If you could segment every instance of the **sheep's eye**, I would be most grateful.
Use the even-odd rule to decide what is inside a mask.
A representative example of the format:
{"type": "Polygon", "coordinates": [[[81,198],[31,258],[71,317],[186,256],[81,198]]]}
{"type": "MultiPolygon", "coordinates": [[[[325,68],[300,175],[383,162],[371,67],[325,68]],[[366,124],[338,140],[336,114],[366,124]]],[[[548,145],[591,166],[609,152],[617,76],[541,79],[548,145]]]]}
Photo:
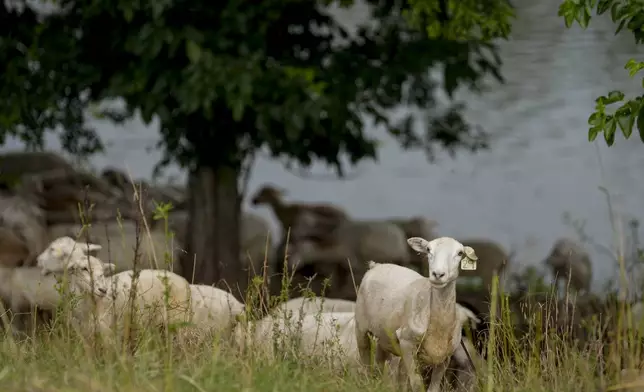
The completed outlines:
{"type": "Polygon", "coordinates": [[[459,256],[457,257],[463,257],[464,253],[462,250],[460,250],[457,255],[459,256]]]}

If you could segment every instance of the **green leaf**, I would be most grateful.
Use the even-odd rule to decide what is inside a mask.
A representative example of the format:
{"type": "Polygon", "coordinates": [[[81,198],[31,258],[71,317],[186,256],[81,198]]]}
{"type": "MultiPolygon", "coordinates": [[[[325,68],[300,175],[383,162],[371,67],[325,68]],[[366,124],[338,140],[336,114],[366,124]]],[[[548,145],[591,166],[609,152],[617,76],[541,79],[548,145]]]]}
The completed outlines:
{"type": "Polygon", "coordinates": [[[620,4],[618,3],[614,3],[611,8],[611,18],[613,22],[617,22],[618,18],[619,18],[620,4]]]}
{"type": "Polygon", "coordinates": [[[615,35],[619,34],[619,33],[623,28],[625,25],[627,21],[627,19],[623,19],[619,24],[615,32],[615,35]]]}
{"type": "Polygon", "coordinates": [[[631,136],[632,132],[632,128],[634,123],[633,119],[635,117],[631,115],[630,110],[628,106],[624,106],[615,112],[615,117],[620,128],[626,140],[631,136]]]}
{"type": "Polygon", "coordinates": [[[588,140],[589,142],[593,142],[596,138],[600,130],[600,127],[598,126],[594,126],[590,128],[588,134],[588,140]]]}
{"type": "Polygon", "coordinates": [[[134,13],[132,8],[128,6],[127,5],[123,11],[124,18],[127,22],[131,22],[133,18],[133,15],[134,13]]]}
{"type": "Polygon", "coordinates": [[[186,54],[191,63],[195,64],[195,63],[199,62],[200,59],[202,54],[201,48],[195,41],[191,40],[187,40],[186,43],[186,54]]]}
{"type": "Polygon", "coordinates": [[[632,77],[636,74],[641,70],[644,69],[644,62],[639,62],[633,59],[631,59],[626,63],[625,67],[629,72],[629,76],[632,77]]]}
{"type": "Polygon", "coordinates": [[[245,105],[243,100],[241,99],[237,99],[232,102],[232,114],[234,121],[238,122],[241,120],[244,113],[245,105]]]}
{"type": "Polygon", "coordinates": [[[600,15],[604,14],[610,7],[611,3],[611,0],[600,0],[597,7],[597,14],[600,15]]]}
{"type": "Polygon", "coordinates": [[[606,142],[608,146],[612,146],[614,142],[615,137],[615,133],[617,125],[615,120],[613,117],[609,117],[606,122],[606,125],[604,129],[604,137],[606,142]]]}
{"type": "Polygon", "coordinates": [[[623,100],[625,96],[623,92],[616,90],[609,92],[607,102],[606,100],[605,104],[612,104],[623,100]]]}
{"type": "Polygon", "coordinates": [[[639,112],[637,114],[637,121],[636,121],[641,141],[644,142],[644,105],[641,105],[640,108],[639,112]]]}

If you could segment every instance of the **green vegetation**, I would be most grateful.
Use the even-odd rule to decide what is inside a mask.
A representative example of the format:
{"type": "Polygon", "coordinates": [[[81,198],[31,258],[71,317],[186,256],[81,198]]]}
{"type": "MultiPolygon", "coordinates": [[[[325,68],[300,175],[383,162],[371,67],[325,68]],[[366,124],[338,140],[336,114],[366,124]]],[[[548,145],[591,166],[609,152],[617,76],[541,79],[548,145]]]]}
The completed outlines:
{"type": "MultiPolygon", "coordinates": [[[[594,112],[590,116],[588,120],[589,127],[588,140],[593,142],[599,133],[603,132],[606,143],[610,146],[614,143],[616,130],[620,129],[626,139],[630,137],[635,126],[639,132],[640,138],[644,143],[644,94],[628,99],[623,92],[615,90],[597,98],[594,112]]],[[[625,28],[632,33],[637,44],[642,44],[644,40],[644,2],[637,0],[564,0],[559,8],[559,15],[564,17],[566,26],[570,28],[575,21],[583,28],[587,27],[594,11],[598,15],[602,15],[609,11],[612,21],[617,25],[615,35],[625,28]]],[[[637,75],[644,67],[644,62],[639,59],[631,59],[624,65],[631,78],[637,75]]],[[[644,90],[644,76],[640,83],[644,90]]]]}

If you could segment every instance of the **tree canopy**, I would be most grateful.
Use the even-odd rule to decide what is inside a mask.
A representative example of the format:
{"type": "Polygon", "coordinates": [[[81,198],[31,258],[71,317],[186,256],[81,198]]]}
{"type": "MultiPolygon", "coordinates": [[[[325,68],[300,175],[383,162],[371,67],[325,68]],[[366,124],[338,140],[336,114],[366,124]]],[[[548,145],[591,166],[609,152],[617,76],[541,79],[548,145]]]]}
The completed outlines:
{"type": "MultiPolygon", "coordinates": [[[[342,156],[352,163],[377,156],[378,141],[364,130],[366,113],[406,148],[424,150],[430,159],[438,145],[453,153],[460,145],[472,150],[486,146],[483,132],[463,120],[458,102],[442,111],[437,104],[437,95],[442,88],[450,97],[460,85],[477,90],[486,74],[501,80],[500,59],[491,38],[508,36],[510,11],[492,0],[449,2],[435,10],[424,0],[409,5],[391,0],[370,2],[371,21],[352,34],[328,14],[328,1],[268,0],[257,2],[230,0],[212,3],[199,0],[142,0],[137,2],[97,0],[61,0],[56,3],[58,10],[43,16],[23,4],[22,10],[0,7],[0,55],[3,63],[0,136],[14,135],[33,146],[42,146],[44,133],[57,128],[65,148],[76,153],[90,153],[102,147],[84,115],[91,103],[118,97],[126,102],[125,112],[105,111],[102,115],[119,122],[139,111],[146,123],[158,116],[165,163],[176,162],[191,172],[191,222],[201,222],[187,231],[202,233],[188,247],[207,271],[194,277],[209,284],[226,275],[217,263],[239,257],[238,233],[240,200],[238,181],[244,162],[260,149],[267,148],[274,157],[283,157],[306,166],[320,159],[343,174],[342,156]],[[395,122],[388,113],[401,104],[420,108],[395,122]],[[438,66],[441,70],[440,80],[434,80],[427,69],[438,66]]],[[[192,275],[192,258],[185,273],[192,275]]]]}
{"type": "MultiPolygon", "coordinates": [[[[588,135],[588,141],[594,141],[600,132],[603,132],[606,143],[610,146],[614,143],[616,130],[619,128],[626,139],[630,137],[635,126],[639,133],[640,138],[644,143],[644,94],[627,99],[624,93],[616,89],[595,99],[595,109],[588,119],[589,128],[588,135]]],[[[632,33],[637,44],[642,44],[644,40],[644,2],[637,0],[566,0],[559,6],[559,15],[564,17],[567,28],[576,22],[585,29],[589,24],[593,14],[602,15],[609,11],[612,21],[617,25],[615,34],[619,33],[625,28],[632,33]]],[[[644,62],[637,59],[631,59],[624,65],[631,78],[635,76],[644,68],[644,62]]],[[[644,90],[644,76],[639,83],[644,90]]]]}

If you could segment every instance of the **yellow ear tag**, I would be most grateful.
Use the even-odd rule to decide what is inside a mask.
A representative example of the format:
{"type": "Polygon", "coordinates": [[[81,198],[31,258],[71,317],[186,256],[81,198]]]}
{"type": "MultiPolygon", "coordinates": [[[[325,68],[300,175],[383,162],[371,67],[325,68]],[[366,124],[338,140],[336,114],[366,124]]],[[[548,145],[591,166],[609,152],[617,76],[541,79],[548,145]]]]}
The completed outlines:
{"type": "Polygon", "coordinates": [[[464,256],[461,261],[461,265],[460,266],[461,270],[476,270],[477,266],[477,262],[476,260],[472,260],[465,256],[464,256]]]}

